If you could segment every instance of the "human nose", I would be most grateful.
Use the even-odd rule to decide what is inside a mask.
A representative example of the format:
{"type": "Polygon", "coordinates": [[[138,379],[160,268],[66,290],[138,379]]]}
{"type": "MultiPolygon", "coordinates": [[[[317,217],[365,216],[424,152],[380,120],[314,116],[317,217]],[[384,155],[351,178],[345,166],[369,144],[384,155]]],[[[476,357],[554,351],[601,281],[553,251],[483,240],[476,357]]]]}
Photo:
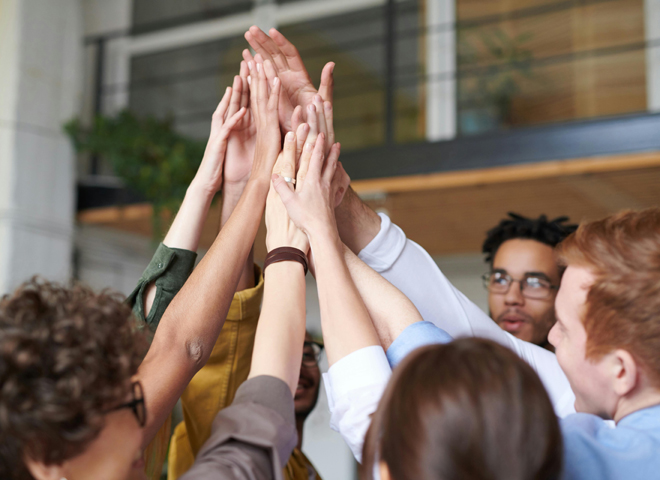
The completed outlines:
{"type": "Polygon", "coordinates": [[[512,279],[508,290],[505,295],[505,304],[510,305],[524,305],[524,297],[522,294],[522,285],[521,281],[512,279]]]}

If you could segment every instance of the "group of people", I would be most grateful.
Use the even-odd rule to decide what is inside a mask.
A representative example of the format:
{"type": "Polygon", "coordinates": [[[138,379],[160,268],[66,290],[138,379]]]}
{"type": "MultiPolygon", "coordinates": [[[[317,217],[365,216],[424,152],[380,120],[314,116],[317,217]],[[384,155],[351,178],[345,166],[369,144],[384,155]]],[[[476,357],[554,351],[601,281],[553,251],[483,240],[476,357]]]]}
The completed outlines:
{"type": "Polygon", "coordinates": [[[660,473],[660,208],[623,213],[575,226],[565,220],[529,219],[513,214],[489,232],[483,248],[490,268],[483,281],[488,290],[490,318],[449,282],[429,255],[385,215],[375,213],[352,191],[333,131],[333,62],[324,66],[318,91],[313,85],[296,48],[280,33],[251,27],[245,36],[256,55],[244,50],[240,70],[215,111],[205,155],[167,235],[127,301],[109,292],[95,293],[83,286],[65,287],[36,277],[0,300],[0,479],[53,480],[158,478],[167,456],[169,479],[320,479],[301,449],[303,423],[317,402],[321,377],[326,385],[332,428],[339,431],[360,464],[360,478],[389,480],[512,479],[652,479],[660,473]],[[199,239],[213,196],[223,190],[221,229],[210,249],[195,268],[199,239]],[[316,277],[324,343],[305,332],[305,273],[316,277]],[[253,263],[252,247],[265,209],[267,256],[262,269],[253,263]],[[171,411],[181,398],[184,420],[172,432],[171,411]],[[321,376],[317,359],[325,349],[330,369],[321,376]]]}

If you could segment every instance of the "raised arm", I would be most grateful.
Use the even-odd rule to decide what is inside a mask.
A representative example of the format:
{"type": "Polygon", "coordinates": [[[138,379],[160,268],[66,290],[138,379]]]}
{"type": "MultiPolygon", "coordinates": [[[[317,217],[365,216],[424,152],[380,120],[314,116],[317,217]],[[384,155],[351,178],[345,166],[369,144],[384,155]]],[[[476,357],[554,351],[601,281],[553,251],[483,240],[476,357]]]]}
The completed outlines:
{"type": "Polygon", "coordinates": [[[219,334],[259,225],[269,187],[269,178],[281,147],[277,105],[281,83],[275,79],[269,96],[266,76],[261,69],[252,77],[251,94],[251,108],[257,123],[257,138],[254,161],[249,180],[233,214],[221,230],[212,246],[165,313],[147,355],[140,368],[138,375],[144,386],[147,409],[150,414],[145,427],[145,445],[148,443],[170,411],[193,375],[204,365],[219,334]]]}

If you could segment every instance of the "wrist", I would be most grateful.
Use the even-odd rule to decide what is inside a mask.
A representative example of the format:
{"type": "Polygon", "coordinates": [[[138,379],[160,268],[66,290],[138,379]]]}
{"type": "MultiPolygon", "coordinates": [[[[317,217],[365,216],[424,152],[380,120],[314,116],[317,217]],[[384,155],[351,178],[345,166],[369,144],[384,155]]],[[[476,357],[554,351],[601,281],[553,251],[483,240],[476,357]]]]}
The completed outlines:
{"type": "Polygon", "coordinates": [[[216,188],[214,186],[208,185],[203,182],[199,180],[195,177],[188,187],[186,191],[186,197],[191,197],[195,198],[200,199],[212,200],[217,192],[216,188]]]}

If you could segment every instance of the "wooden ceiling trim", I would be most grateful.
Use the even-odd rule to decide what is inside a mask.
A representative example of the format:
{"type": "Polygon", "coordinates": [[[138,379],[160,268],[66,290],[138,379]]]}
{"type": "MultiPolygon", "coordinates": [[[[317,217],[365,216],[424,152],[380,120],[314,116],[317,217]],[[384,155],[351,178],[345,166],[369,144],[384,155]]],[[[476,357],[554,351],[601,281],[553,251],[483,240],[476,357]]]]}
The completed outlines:
{"type": "Polygon", "coordinates": [[[631,170],[635,170],[660,166],[660,151],[608,156],[601,156],[578,159],[550,161],[531,164],[451,172],[360,180],[352,182],[352,186],[358,194],[366,195],[377,193],[391,193],[442,189],[504,183],[563,176],[631,170]]]}

